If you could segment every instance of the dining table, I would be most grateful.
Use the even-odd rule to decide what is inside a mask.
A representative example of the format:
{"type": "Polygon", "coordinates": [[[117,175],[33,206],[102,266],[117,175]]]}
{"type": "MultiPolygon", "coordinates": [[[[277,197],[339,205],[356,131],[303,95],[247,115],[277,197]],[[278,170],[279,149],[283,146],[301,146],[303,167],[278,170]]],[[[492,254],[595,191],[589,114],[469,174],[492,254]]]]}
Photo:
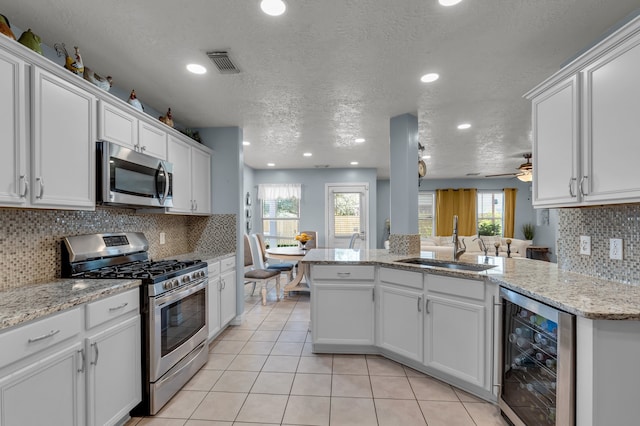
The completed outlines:
{"type": "MultiPolygon", "coordinates": [[[[283,247],[266,248],[266,258],[293,262],[299,262],[308,253],[309,249],[304,249],[300,247],[293,246],[283,247]]],[[[302,280],[308,272],[306,264],[298,263],[298,270],[293,280],[286,284],[283,290],[285,294],[292,291],[306,292],[310,292],[310,289],[306,281],[302,280]]]]}

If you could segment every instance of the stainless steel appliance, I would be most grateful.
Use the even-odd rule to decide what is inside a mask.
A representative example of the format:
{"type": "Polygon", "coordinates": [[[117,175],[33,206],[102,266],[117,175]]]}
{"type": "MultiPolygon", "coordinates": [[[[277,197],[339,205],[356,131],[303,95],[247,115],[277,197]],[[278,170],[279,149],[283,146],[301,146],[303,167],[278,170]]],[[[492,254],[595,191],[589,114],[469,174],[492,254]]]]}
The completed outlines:
{"type": "Polygon", "coordinates": [[[516,426],[575,425],[575,316],[561,311],[501,287],[500,294],[502,311],[501,368],[501,384],[498,402],[503,414],[516,426]]]}
{"type": "Polygon", "coordinates": [[[99,141],[96,148],[97,161],[96,166],[96,193],[97,203],[107,205],[162,207],[172,207],[173,165],[168,162],[109,142],[99,141]]]}
{"type": "Polygon", "coordinates": [[[154,415],[208,360],[207,335],[208,286],[207,263],[198,260],[192,261],[167,260],[152,262],[148,255],[148,242],[141,232],[116,233],[83,235],[63,238],[62,247],[62,277],[95,278],[137,278],[142,280],[141,294],[143,357],[143,402],[134,410],[135,414],[154,415]]]}

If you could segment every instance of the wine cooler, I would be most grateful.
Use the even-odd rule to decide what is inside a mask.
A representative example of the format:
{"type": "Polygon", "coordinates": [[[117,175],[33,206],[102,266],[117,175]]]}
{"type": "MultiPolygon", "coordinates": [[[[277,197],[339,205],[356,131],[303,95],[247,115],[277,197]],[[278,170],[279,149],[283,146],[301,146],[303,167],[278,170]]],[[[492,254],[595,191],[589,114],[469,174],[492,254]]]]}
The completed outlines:
{"type": "Polygon", "coordinates": [[[575,425],[575,316],[556,309],[501,287],[500,294],[502,309],[501,370],[501,387],[498,401],[502,412],[515,426],[575,425]]]}

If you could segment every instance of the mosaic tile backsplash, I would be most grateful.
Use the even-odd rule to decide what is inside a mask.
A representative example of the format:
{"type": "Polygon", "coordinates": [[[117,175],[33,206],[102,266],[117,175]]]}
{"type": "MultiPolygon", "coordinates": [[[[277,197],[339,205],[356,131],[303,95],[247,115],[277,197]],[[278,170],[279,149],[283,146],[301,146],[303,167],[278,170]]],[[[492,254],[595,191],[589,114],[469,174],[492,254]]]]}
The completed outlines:
{"type": "Polygon", "coordinates": [[[8,288],[50,281],[60,276],[61,241],[63,237],[91,233],[134,231],[143,232],[149,241],[149,254],[153,260],[195,251],[199,251],[214,255],[221,255],[235,251],[236,220],[235,215],[215,215],[206,217],[156,214],[136,214],[133,210],[97,207],[96,211],[37,210],[0,208],[0,290],[8,288]],[[160,232],[166,232],[166,244],[160,246],[159,237],[160,232]]]}
{"type": "Polygon", "coordinates": [[[575,209],[558,209],[558,216],[557,255],[559,268],[565,270],[625,283],[640,284],[640,205],[636,204],[605,206],[575,209]],[[623,260],[613,260],[609,258],[609,238],[623,238],[623,260]],[[591,256],[579,255],[579,239],[581,235],[591,236],[591,256]]]}

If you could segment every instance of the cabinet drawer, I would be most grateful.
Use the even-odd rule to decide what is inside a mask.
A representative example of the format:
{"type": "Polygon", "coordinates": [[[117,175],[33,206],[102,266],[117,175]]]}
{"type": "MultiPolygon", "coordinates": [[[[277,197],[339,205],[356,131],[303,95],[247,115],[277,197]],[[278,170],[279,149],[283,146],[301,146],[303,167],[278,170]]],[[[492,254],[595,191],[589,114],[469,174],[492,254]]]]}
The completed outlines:
{"type": "Polygon", "coordinates": [[[220,268],[220,272],[222,272],[235,268],[236,258],[235,256],[232,256],[221,260],[220,263],[221,267],[220,268]]]}
{"type": "Polygon", "coordinates": [[[380,268],[379,275],[380,282],[395,284],[422,290],[423,286],[423,274],[419,272],[414,272],[403,270],[388,268],[380,268]]]}
{"type": "Polygon", "coordinates": [[[471,280],[447,277],[435,275],[429,275],[426,277],[427,287],[426,285],[428,291],[463,297],[473,299],[484,300],[484,295],[485,285],[483,281],[477,280],[471,280]]]}
{"type": "Polygon", "coordinates": [[[4,366],[43,350],[76,335],[80,333],[82,328],[82,315],[81,308],[78,307],[71,310],[66,311],[31,322],[26,325],[20,326],[10,331],[0,334],[0,367],[4,366]]]}
{"type": "Polygon", "coordinates": [[[94,327],[132,311],[139,312],[139,295],[137,288],[87,304],[86,309],[86,328],[89,329],[94,327]]]}
{"type": "Polygon", "coordinates": [[[337,280],[341,281],[350,280],[365,280],[372,281],[375,277],[375,266],[334,265],[329,266],[319,265],[312,265],[312,278],[320,280],[337,280]]]}
{"type": "Polygon", "coordinates": [[[219,261],[215,261],[217,262],[207,262],[208,268],[208,273],[209,277],[212,277],[220,274],[221,270],[221,265],[219,261]]]}

